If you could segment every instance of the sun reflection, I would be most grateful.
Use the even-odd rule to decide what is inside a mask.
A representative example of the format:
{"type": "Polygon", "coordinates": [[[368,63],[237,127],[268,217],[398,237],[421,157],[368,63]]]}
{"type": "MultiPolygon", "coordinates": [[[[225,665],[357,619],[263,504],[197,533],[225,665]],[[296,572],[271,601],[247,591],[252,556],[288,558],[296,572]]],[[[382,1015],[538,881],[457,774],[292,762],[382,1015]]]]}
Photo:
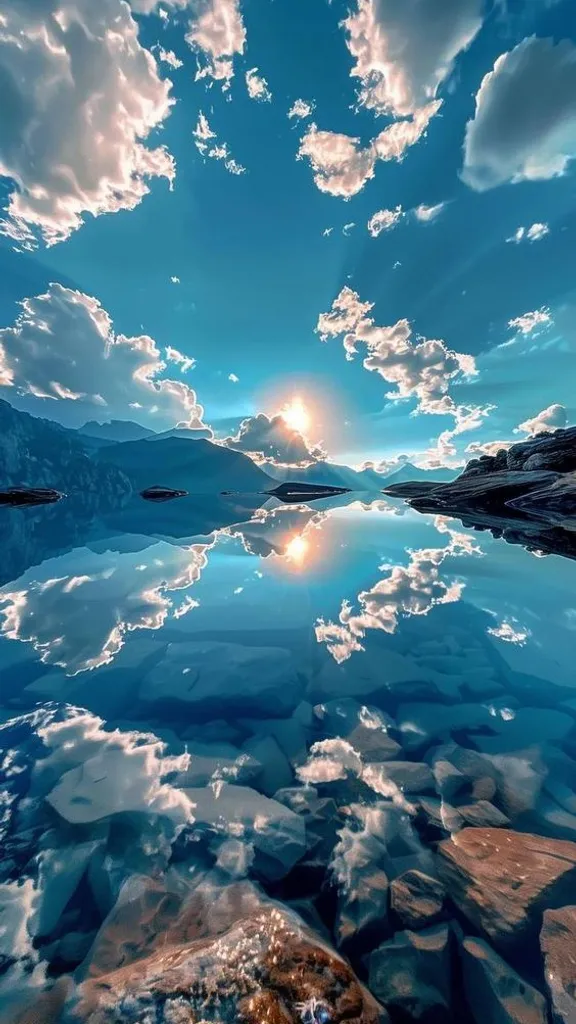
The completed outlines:
{"type": "Polygon", "coordinates": [[[296,535],[287,543],[284,554],[287,559],[299,567],[304,565],[309,551],[310,545],[308,540],[301,535],[296,535]]]}
{"type": "Polygon", "coordinates": [[[280,410],[280,414],[289,428],[297,431],[304,434],[311,425],[311,416],[303,401],[300,397],[295,397],[280,410]]]}

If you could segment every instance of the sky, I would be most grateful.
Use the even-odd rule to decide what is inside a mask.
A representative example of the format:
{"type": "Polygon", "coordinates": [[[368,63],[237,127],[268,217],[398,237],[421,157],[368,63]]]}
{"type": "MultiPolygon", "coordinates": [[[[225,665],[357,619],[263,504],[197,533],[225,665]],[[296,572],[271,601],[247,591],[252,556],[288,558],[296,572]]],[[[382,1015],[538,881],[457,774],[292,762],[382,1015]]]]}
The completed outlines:
{"type": "Polygon", "coordinates": [[[333,461],[389,467],[402,455],[424,466],[460,465],[473,455],[576,421],[576,10],[569,0],[172,0],[4,0],[0,17],[0,282],[0,396],[22,409],[76,428],[88,420],[131,419],[161,431],[176,426],[282,462],[333,461]]]}

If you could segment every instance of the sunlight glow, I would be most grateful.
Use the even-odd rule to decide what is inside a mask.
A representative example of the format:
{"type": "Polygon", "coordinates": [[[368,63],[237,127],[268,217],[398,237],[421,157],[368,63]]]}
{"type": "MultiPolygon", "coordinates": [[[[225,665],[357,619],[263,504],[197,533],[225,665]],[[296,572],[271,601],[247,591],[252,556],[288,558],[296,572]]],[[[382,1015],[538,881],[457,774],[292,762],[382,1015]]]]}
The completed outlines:
{"type": "Polygon", "coordinates": [[[308,541],[302,535],[295,535],[288,543],[285,550],[285,557],[294,563],[299,566],[303,565],[306,559],[310,546],[308,541]]]}
{"type": "Polygon", "coordinates": [[[311,422],[311,417],[309,412],[304,403],[300,397],[294,397],[291,401],[280,410],[280,415],[282,416],[288,427],[301,433],[305,433],[310,426],[311,422]]]}

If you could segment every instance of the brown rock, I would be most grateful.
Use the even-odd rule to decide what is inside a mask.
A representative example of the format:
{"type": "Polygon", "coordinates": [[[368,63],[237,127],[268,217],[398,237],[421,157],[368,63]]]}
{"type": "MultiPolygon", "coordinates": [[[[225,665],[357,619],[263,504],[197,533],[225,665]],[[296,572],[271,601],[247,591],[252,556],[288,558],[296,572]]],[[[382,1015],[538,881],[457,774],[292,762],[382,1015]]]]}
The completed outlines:
{"type": "Polygon", "coordinates": [[[543,910],[564,905],[573,894],[576,883],[576,843],[495,828],[465,828],[456,836],[440,843],[438,849],[438,871],[452,900],[467,918],[499,946],[505,949],[535,935],[540,926],[543,910]]]}
{"type": "Polygon", "coordinates": [[[369,987],[386,1007],[398,1013],[402,1021],[450,1020],[450,1008],[452,993],[451,975],[450,930],[447,925],[440,925],[418,932],[405,931],[397,933],[392,940],[384,943],[371,954],[369,961],[369,987]]]}
{"type": "Polygon", "coordinates": [[[482,799],[470,804],[463,805],[459,804],[457,810],[467,825],[478,827],[505,827],[510,824],[510,820],[499,810],[492,804],[486,800],[482,799]]]}
{"type": "Polygon", "coordinates": [[[566,906],[556,910],[548,910],[544,912],[540,942],[545,961],[545,970],[546,980],[552,1004],[554,1024],[572,1024],[576,1019],[576,906],[566,906]]]}
{"type": "Polygon", "coordinates": [[[445,893],[443,885],[437,880],[417,869],[407,871],[402,875],[392,881],[390,888],[391,906],[401,920],[405,927],[416,930],[435,924],[442,915],[445,893]]]}
{"type": "Polygon", "coordinates": [[[480,939],[465,938],[460,949],[465,994],[474,1019],[479,1024],[543,1024],[547,1024],[547,1012],[545,999],[538,991],[528,984],[486,943],[480,939]]]}

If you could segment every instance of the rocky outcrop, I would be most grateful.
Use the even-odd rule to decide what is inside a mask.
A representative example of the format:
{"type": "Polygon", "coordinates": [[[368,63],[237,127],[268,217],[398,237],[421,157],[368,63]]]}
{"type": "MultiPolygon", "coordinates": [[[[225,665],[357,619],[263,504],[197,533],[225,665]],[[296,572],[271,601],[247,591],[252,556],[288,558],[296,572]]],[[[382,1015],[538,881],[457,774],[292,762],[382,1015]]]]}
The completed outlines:
{"type": "Polygon", "coordinates": [[[576,540],[573,530],[563,529],[574,522],[576,514],[576,428],[541,434],[495,454],[470,461],[457,480],[441,485],[426,481],[409,481],[386,488],[386,493],[403,497],[419,511],[448,513],[458,516],[466,526],[487,530],[511,543],[522,544],[530,549],[576,558],[576,540]]]}
{"type": "Polygon", "coordinates": [[[540,943],[545,961],[545,973],[552,1006],[554,1024],[572,1024],[576,1019],[576,906],[572,905],[555,910],[548,910],[544,912],[540,943]]]}
{"type": "Polygon", "coordinates": [[[97,507],[99,511],[121,507],[131,493],[131,486],[126,476],[117,467],[96,464],[89,456],[80,436],[74,431],[68,430],[48,420],[37,418],[15,409],[5,401],[0,400],[0,479],[3,487],[45,488],[61,490],[68,495],[77,496],[85,506],[97,507]]]}
{"type": "Polygon", "coordinates": [[[474,938],[465,938],[460,947],[464,990],[475,1024],[547,1024],[548,1019],[545,999],[540,992],[527,983],[484,941],[474,938]]]}
{"type": "Polygon", "coordinates": [[[573,896],[576,879],[576,843],[495,828],[465,828],[456,837],[440,842],[438,850],[438,870],[452,901],[464,916],[500,948],[504,950],[516,947],[521,942],[534,939],[540,927],[544,910],[561,906],[573,896]]]}

